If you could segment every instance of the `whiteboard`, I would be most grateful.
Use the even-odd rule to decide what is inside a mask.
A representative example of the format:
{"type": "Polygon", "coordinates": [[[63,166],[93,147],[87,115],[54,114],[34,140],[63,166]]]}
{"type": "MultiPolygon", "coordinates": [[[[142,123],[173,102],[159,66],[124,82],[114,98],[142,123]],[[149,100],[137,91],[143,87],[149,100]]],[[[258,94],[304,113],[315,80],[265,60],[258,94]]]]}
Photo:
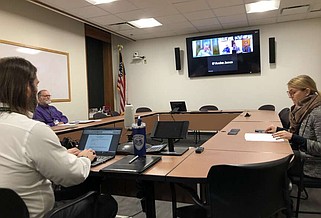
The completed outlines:
{"type": "Polygon", "coordinates": [[[46,89],[51,93],[53,102],[71,102],[70,93],[70,84],[69,61],[69,53],[63,52],[47,49],[24,45],[8,41],[0,40],[0,58],[6,57],[10,57],[15,56],[24,58],[32,63],[37,69],[37,76],[39,80],[38,90],[46,89]]]}

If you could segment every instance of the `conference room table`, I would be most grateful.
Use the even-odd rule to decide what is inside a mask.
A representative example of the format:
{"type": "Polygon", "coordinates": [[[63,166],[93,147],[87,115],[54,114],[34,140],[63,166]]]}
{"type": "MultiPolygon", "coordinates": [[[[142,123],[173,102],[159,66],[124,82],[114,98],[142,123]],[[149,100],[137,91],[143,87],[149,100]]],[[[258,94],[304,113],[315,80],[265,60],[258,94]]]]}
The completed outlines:
{"type": "MultiPolygon", "coordinates": [[[[288,141],[277,141],[273,142],[259,141],[246,141],[244,137],[246,133],[253,133],[257,130],[265,129],[270,125],[281,125],[278,115],[273,111],[260,111],[247,111],[220,111],[205,113],[195,113],[175,114],[155,113],[141,114],[144,120],[150,119],[150,123],[160,120],[166,120],[170,119],[179,120],[183,119],[190,121],[193,130],[197,130],[204,123],[205,128],[201,130],[212,130],[219,131],[203,144],[204,150],[201,154],[196,153],[192,147],[185,153],[181,156],[162,156],[161,160],[153,166],[140,174],[133,174],[121,172],[109,173],[101,171],[101,169],[121,159],[123,155],[118,155],[112,160],[91,169],[93,175],[99,175],[105,177],[107,183],[116,178],[119,185],[127,180],[136,181],[141,183],[145,189],[146,217],[156,217],[155,202],[155,184],[159,182],[169,184],[179,183],[193,185],[206,183],[208,173],[211,166],[222,164],[251,164],[271,161],[279,159],[293,153],[288,141]],[[240,129],[236,135],[229,135],[228,132],[232,129],[240,129]],[[198,116],[203,121],[199,122],[198,116]],[[215,122],[217,118],[218,122],[215,122]]],[[[111,121],[107,119],[87,126],[114,126],[119,126],[123,120],[122,116],[116,119],[111,121]]],[[[57,130],[57,134],[65,136],[72,135],[74,131],[79,131],[86,126],[82,126],[77,129],[65,130],[57,130]]],[[[130,190],[124,191],[130,194],[130,190]]]]}

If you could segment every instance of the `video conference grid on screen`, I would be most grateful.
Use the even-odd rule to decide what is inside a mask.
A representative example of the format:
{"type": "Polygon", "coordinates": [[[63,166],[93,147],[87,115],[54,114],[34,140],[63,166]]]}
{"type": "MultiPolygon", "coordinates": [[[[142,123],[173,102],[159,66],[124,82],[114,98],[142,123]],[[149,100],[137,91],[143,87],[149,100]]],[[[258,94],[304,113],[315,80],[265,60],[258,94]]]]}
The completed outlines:
{"type": "Polygon", "coordinates": [[[247,73],[260,73],[260,51],[259,30],[250,30],[248,31],[230,33],[224,33],[213,35],[192,37],[186,39],[187,47],[188,67],[189,77],[206,76],[217,75],[247,73]]]}

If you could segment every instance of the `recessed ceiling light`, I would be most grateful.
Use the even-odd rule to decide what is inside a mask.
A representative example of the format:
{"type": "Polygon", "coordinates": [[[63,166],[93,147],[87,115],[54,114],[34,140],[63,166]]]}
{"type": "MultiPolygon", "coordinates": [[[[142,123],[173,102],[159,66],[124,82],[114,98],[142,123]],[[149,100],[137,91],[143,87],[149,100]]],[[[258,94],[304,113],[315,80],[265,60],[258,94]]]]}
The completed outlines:
{"type": "Polygon", "coordinates": [[[161,26],[162,24],[158,22],[158,21],[153,18],[149,18],[145,19],[141,19],[127,22],[134,26],[138,28],[148,28],[157,26],[161,26]]]}
{"type": "Polygon", "coordinates": [[[95,5],[99,4],[110,3],[115,1],[117,0],[85,0],[88,2],[95,5]]]}
{"type": "Polygon", "coordinates": [[[247,13],[253,13],[264,12],[278,9],[279,7],[280,1],[278,0],[269,0],[271,1],[266,0],[265,1],[261,1],[253,3],[246,4],[246,9],[247,13]]]}

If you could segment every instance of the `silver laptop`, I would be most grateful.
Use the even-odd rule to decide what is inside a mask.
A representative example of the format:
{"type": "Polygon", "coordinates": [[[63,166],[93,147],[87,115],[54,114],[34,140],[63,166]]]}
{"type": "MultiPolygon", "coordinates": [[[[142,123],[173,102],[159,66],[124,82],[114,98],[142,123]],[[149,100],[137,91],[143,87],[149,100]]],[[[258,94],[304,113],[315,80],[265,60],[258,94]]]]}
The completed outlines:
{"type": "Polygon", "coordinates": [[[95,150],[97,156],[96,160],[92,162],[92,166],[96,166],[109,160],[115,157],[122,130],[121,128],[85,128],[83,131],[79,144],[78,148],[81,150],[87,149],[91,149],[95,150]]]}

